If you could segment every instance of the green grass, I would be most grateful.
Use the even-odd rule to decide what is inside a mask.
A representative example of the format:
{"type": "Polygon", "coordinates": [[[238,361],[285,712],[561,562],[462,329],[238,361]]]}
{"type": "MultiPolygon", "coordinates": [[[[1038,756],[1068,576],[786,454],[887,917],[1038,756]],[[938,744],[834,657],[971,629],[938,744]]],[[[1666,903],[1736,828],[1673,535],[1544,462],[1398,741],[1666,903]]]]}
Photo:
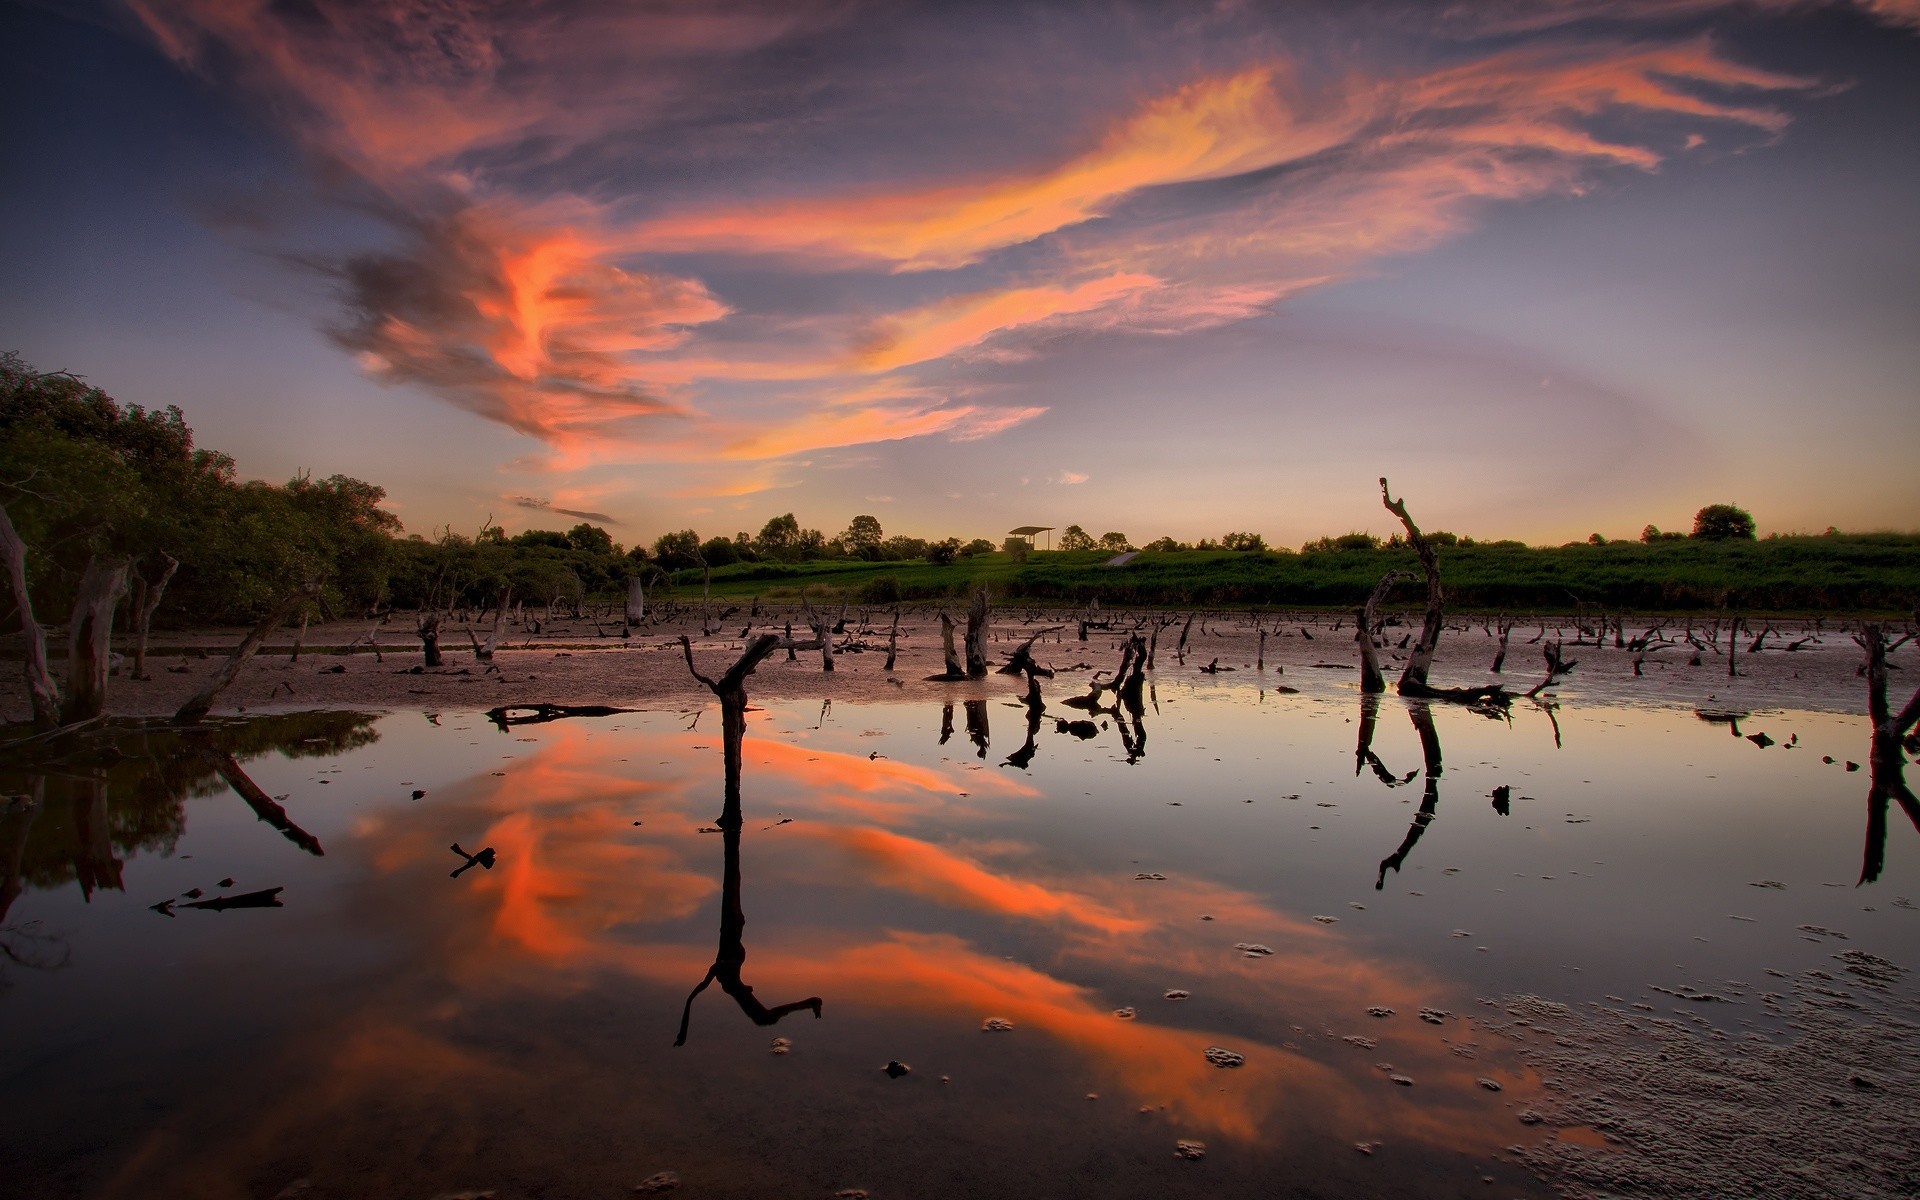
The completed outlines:
{"type": "MultiPolygon", "coordinates": [[[[1452,608],[1560,611],[1586,605],[1641,611],[1737,609],[1752,612],[1912,612],[1920,603],[1920,536],[1887,534],[1786,537],[1754,541],[1581,544],[1546,548],[1505,545],[1445,546],[1437,552],[1452,608]]],[[[1107,552],[1035,552],[1023,564],[1000,552],[937,566],[921,560],[735,564],[712,572],[715,598],[792,600],[805,591],[811,598],[885,603],[959,597],[984,581],[998,598],[1041,602],[1158,605],[1348,607],[1356,605],[1388,569],[1419,574],[1418,560],[1409,548],[1308,553],[1147,552],[1120,568],[1106,568],[1107,552]]],[[[684,570],[673,577],[675,599],[698,598],[699,573],[684,570]]],[[[1394,594],[1402,600],[1418,593],[1417,580],[1394,594]]]]}

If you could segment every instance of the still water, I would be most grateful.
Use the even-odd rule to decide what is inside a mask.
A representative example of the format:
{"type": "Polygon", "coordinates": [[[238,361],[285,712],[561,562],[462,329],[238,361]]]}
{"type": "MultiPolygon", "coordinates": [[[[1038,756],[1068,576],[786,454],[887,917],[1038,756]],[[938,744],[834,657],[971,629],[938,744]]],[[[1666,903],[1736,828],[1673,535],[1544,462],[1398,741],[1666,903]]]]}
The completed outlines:
{"type": "Polygon", "coordinates": [[[1642,1008],[1736,1036],[1771,1036],[1772,1011],[1754,1003],[1690,1003],[1689,992],[1747,997],[1764,973],[1830,969],[1839,949],[1920,962],[1920,840],[1897,812],[1870,837],[1864,720],[1803,710],[1754,713],[1734,724],[1678,709],[1516,705],[1505,715],[1358,697],[1349,683],[1297,678],[1289,695],[1248,678],[1160,684],[1141,713],[1029,710],[1009,688],[957,689],[953,705],[768,702],[747,714],[737,822],[726,820],[719,709],[630,712],[500,727],[479,713],[289,714],[224,725],[202,741],[128,727],[117,758],[6,771],[0,792],[39,798],[0,815],[6,960],[0,962],[0,1191],[34,1197],[622,1196],[665,1171],[698,1196],[1189,1195],[1519,1196],[1548,1194],[1507,1149],[1558,1134],[1517,1121],[1543,1082],[1482,1020],[1502,996],[1642,1008]]]}

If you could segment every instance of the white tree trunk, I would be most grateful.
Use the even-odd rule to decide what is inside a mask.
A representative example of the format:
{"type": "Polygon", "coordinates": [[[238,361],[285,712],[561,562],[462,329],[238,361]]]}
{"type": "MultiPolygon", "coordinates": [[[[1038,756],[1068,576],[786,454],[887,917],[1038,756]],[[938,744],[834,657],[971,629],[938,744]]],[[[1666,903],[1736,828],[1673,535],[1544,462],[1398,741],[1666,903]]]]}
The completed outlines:
{"type": "Polygon", "coordinates": [[[60,722],[60,697],[48,667],[45,631],[35,618],[25,574],[26,548],[12,524],[4,506],[0,504],[0,558],[4,563],[10,588],[19,614],[25,646],[24,667],[35,725],[43,729],[56,728],[60,722]]]}
{"type": "Polygon", "coordinates": [[[128,559],[122,558],[103,560],[96,556],[89,559],[78,587],[68,631],[68,688],[62,711],[62,723],[90,720],[104,713],[114,614],[127,586],[128,559]]]}
{"type": "Polygon", "coordinates": [[[629,579],[625,611],[625,623],[629,629],[637,628],[645,623],[645,594],[643,580],[637,575],[629,579]]]}

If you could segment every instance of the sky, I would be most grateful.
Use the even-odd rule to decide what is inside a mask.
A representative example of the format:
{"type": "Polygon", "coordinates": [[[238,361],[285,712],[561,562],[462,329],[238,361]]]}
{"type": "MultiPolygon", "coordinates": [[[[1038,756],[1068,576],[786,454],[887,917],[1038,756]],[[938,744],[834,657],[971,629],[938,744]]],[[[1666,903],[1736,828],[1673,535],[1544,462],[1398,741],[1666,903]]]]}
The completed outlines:
{"type": "Polygon", "coordinates": [[[831,535],[868,512],[891,534],[996,538],[1018,524],[1194,540],[1249,529],[1277,544],[1396,525],[1377,499],[1384,474],[1425,527],[1544,543],[1685,527],[1702,504],[1739,503],[1766,533],[1920,526],[1920,0],[1295,0],[1289,3],[471,2],[464,0],[7,0],[0,21],[0,344],[42,369],[72,369],[125,403],[181,406],[202,444],[232,453],[245,477],[349,474],[381,485],[410,532],[603,524],[626,545],[684,527],[731,536],[787,512],[831,535]]]}

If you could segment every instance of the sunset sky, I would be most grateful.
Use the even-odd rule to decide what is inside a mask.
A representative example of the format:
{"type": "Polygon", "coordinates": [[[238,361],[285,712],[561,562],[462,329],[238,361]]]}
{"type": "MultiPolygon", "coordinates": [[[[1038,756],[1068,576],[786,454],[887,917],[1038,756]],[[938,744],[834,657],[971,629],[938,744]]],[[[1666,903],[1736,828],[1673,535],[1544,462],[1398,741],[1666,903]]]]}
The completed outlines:
{"type": "Polygon", "coordinates": [[[287,0],[16,1],[0,7],[0,343],[42,369],[74,369],[127,403],[182,406],[201,443],[233,453],[247,477],[345,473],[384,485],[408,530],[561,527],[588,515],[628,544],[682,527],[728,535],[789,511],[831,535],[869,512],[891,533],[995,537],[1021,523],[1190,539],[1250,528],[1279,543],[1389,524],[1374,479],[1386,473],[1426,527],[1543,542],[1680,527],[1711,501],[1748,506],[1765,532],[1920,525],[1920,0],[1300,0],[1290,3],[527,2],[287,0]]]}

